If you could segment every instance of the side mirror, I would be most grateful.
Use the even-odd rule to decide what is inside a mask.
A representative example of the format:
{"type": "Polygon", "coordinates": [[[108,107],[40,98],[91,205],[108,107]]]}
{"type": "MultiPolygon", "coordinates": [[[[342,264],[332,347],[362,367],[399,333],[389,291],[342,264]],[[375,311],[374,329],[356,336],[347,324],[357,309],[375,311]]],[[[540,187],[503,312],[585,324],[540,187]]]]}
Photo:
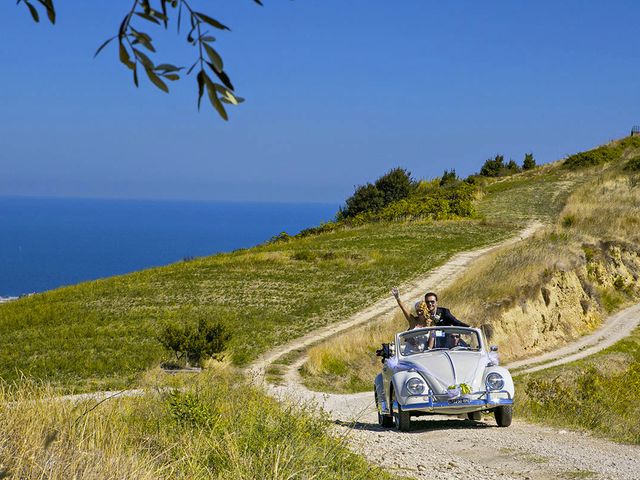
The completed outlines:
{"type": "Polygon", "coordinates": [[[386,359],[391,357],[392,356],[390,344],[388,343],[383,343],[380,349],[376,350],[376,355],[382,357],[382,363],[386,359]]]}
{"type": "Polygon", "coordinates": [[[490,346],[490,351],[495,352],[499,351],[498,350],[498,346],[497,345],[494,345],[490,346]]]}

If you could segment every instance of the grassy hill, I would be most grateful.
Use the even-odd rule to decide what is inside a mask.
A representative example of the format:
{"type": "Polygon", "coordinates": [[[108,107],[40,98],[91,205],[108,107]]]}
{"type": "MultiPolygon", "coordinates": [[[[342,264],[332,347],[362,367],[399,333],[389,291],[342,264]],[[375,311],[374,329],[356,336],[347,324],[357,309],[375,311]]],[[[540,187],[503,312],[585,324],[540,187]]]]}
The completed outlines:
{"type": "MultiPolygon", "coordinates": [[[[425,273],[457,253],[506,238],[532,219],[543,219],[553,226],[526,246],[498,254],[470,277],[482,275],[483,282],[462,281],[443,295],[455,307],[489,308],[494,315],[509,313],[518,297],[543,286],[557,260],[573,259],[589,275],[612,280],[611,284],[592,282],[596,307],[611,311],[636,298],[637,286],[618,272],[619,281],[607,268],[614,249],[622,263],[631,243],[638,244],[639,166],[640,141],[624,141],[609,145],[610,151],[585,152],[566,165],[554,164],[509,177],[480,181],[481,198],[476,199],[477,218],[458,220],[385,221],[319,229],[316,234],[51,291],[0,306],[0,431],[5,432],[0,445],[0,477],[95,478],[282,478],[311,477],[321,479],[366,478],[395,478],[350,452],[343,439],[332,437],[329,422],[308,406],[282,406],[245,380],[237,369],[268,349],[323,325],[340,320],[388,293],[389,287],[425,273]],[[159,327],[166,321],[189,321],[204,317],[225,321],[232,334],[229,363],[212,363],[200,376],[162,374],[156,366],[164,354],[157,339],[159,327]],[[89,399],[76,403],[53,399],[59,392],[142,386],[147,394],[136,398],[89,399]],[[541,253],[531,248],[536,245],[547,246],[541,253]]],[[[633,339],[604,353],[608,371],[594,370],[600,359],[589,364],[586,377],[580,364],[560,383],[541,376],[522,379],[519,386],[528,415],[541,421],[561,421],[593,428],[600,399],[610,390],[623,396],[638,391],[637,331],[633,339]],[[549,411],[572,408],[582,423],[570,422],[549,411]],[[572,390],[594,392],[587,403],[583,397],[563,395],[572,390]],[[550,394],[541,399],[540,388],[550,394]]],[[[352,375],[333,373],[337,363],[322,364],[313,380],[321,386],[333,381],[341,389],[355,389],[372,381],[367,369],[375,343],[403,323],[393,319],[373,336],[355,332],[362,345],[350,344],[350,356],[339,359],[352,375]]],[[[636,441],[637,429],[623,437],[624,426],[638,417],[633,402],[614,403],[619,427],[599,430],[624,440],[636,441]]],[[[496,329],[496,336],[512,334],[508,322],[496,329]]],[[[397,215],[392,204],[384,212],[397,215]]],[[[328,350],[338,350],[339,338],[328,350]]],[[[597,425],[613,423],[611,416],[597,425]]]]}
{"type": "Polygon", "coordinates": [[[71,392],[134,386],[138,375],[159,362],[164,354],[156,337],[160,325],[171,319],[186,321],[204,316],[224,320],[232,332],[230,350],[235,363],[241,366],[266,350],[328,323],[338,321],[387,293],[390,285],[400,283],[443,263],[453,254],[502,239],[518,228],[519,222],[467,220],[437,222],[425,221],[369,224],[204,258],[50,291],[0,306],[0,376],[7,381],[19,380],[22,374],[52,382],[71,392]]]}

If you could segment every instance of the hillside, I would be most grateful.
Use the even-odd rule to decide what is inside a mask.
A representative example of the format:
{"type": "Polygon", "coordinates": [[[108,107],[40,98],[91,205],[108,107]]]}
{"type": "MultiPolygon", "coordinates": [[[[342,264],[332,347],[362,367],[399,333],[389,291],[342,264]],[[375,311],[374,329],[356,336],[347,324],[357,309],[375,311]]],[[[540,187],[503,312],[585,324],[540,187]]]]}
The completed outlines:
{"type": "MultiPolygon", "coordinates": [[[[551,164],[516,175],[483,181],[474,207],[481,214],[469,219],[389,221],[340,226],[243,250],[52,291],[0,306],[0,428],[7,433],[0,444],[0,476],[77,478],[396,478],[391,469],[375,467],[348,448],[347,433],[336,437],[331,422],[312,405],[280,404],[247,380],[234,365],[243,365],[272,347],[339,320],[387,295],[389,286],[422,276],[460,251],[494,243],[511,235],[531,219],[542,219],[551,226],[527,243],[494,254],[442,294],[458,312],[470,307],[468,315],[475,323],[487,316],[472,314],[489,310],[496,321],[491,332],[506,354],[522,355],[536,337],[512,332],[537,326],[535,302],[556,297],[549,284],[557,274],[593,277],[590,304],[577,319],[594,318],[587,330],[604,314],[638,298],[633,248],[638,242],[637,231],[640,175],[635,160],[640,142],[622,141],[607,146],[617,154],[596,165],[551,164]],[[159,328],[166,320],[189,321],[205,317],[225,320],[232,333],[229,361],[209,363],[202,375],[167,375],[156,368],[163,354],[156,337],[159,328]],[[138,397],[88,396],[72,403],[55,397],[61,391],[140,386],[146,394],[138,397]],[[528,324],[512,313],[518,309],[530,320],[528,324]]],[[[586,377],[580,364],[560,383],[539,375],[520,380],[519,390],[526,402],[525,414],[537,420],[592,427],[597,418],[599,431],[627,441],[637,441],[634,403],[613,404],[616,415],[603,417],[597,408],[606,392],[617,389],[617,399],[637,390],[637,336],[588,362],[586,377]],[[566,391],[592,391],[588,410],[566,391]],[[572,408],[577,422],[544,413],[572,408]],[[548,393],[540,404],[540,390],[548,393]]],[[[348,348],[340,348],[341,338],[313,349],[349,352],[343,359],[321,354],[320,369],[308,377],[317,385],[339,389],[359,387],[360,377],[369,388],[371,377],[367,370],[372,347],[378,340],[366,329],[350,334],[348,348]]],[[[541,339],[559,338],[566,342],[582,331],[553,327],[541,332],[541,339]]],[[[439,473],[449,479],[452,466],[447,455],[439,473]]],[[[397,317],[377,332],[386,339],[385,329],[400,329],[397,317]]],[[[558,471],[572,473],[576,466],[562,464],[558,471]]],[[[389,441],[405,454],[407,443],[389,441]]],[[[363,435],[379,435],[364,427],[363,435]]],[[[515,434],[528,437],[529,429],[515,434]]],[[[539,342],[540,349],[554,344],[539,342]]]]}
{"type": "MultiPolygon", "coordinates": [[[[492,343],[498,344],[504,361],[525,357],[560,346],[594,329],[606,314],[638,298],[640,266],[638,251],[638,169],[634,166],[640,149],[639,138],[627,138],[530,172],[499,179],[485,188],[486,194],[478,206],[486,218],[507,220],[540,218],[549,226],[530,239],[487,256],[478,262],[451,286],[440,292],[441,304],[452,309],[458,317],[475,326],[483,326],[492,343]],[[585,164],[571,162],[575,158],[582,158],[595,158],[585,164]]],[[[394,332],[406,328],[406,322],[398,310],[397,316],[354,331],[310,350],[310,359],[303,369],[309,387],[341,392],[368,390],[378,365],[373,354],[376,346],[392,337],[394,332]]]]}

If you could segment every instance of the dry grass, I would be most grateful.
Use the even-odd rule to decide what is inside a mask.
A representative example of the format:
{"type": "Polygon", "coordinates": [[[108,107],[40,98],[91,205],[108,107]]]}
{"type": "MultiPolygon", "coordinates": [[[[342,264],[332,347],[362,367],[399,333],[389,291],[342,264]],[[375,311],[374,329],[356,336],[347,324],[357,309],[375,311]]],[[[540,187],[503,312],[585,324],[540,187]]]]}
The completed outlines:
{"type": "MultiPolygon", "coordinates": [[[[172,391],[150,390],[147,395],[106,401],[88,400],[77,403],[56,399],[50,387],[23,382],[17,389],[0,384],[0,478],[66,480],[70,478],[95,479],[300,479],[335,480],[339,479],[394,478],[350,451],[344,439],[330,436],[332,424],[310,405],[281,404],[247,382],[228,366],[221,369],[212,368],[204,374],[190,377],[181,382],[171,376],[171,381],[177,388],[172,391]]],[[[157,386],[166,384],[163,379],[150,373],[146,381],[157,386]]]]}
{"type": "Polygon", "coordinates": [[[0,478],[3,472],[8,478],[40,478],[65,480],[71,478],[96,479],[155,479],[161,477],[161,471],[154,463],[152,456],[134,449],[130,441],[126,441],[127,431],[118,419],[128,414],[135,405],[131,400],[112,401],[102,406],[98,412],[84,414],[96,405],[96,401],[86,401],[79,403],[57,401],[49,387],[23,383],[20,389],[11,391],[4,385],[0,385],[0,429],[2,433],[0,440],[0,478]]]}

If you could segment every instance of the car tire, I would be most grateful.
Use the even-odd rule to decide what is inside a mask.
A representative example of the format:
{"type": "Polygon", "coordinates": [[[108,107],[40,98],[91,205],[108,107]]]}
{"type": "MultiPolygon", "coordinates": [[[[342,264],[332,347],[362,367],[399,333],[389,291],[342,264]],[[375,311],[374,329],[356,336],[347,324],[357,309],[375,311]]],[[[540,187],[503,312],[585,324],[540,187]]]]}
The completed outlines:
{"type": "Polygon", "coordinates": [[[376,392],[374,386],[374,392],[378,418],[378,423],[381,427],[385,428],[389,428],[394,426],[394,420],[392,415],[387,415],[382,413],[380,403],[379,403],[377,391],[376,392]]]}
{"type": "Polygon", "coordinates": [[[467,418],[472,421],[481,421],[482,419],[482,412],[478,411],[474,412],[471,412],[467,413],[467,418]]]}
{"type": "Polygon", "coordinates": [[[512,423],[513,409],[514,408],[510,405],[503,406],[497,407],[494,411],[495,418],[497,423],[498,427],[508,427],[512,423]]]}
{"type": "Polygon", "coordinates": [[[395,391],[392,390],[390,410],[391,410],[393,421],[395,426],[398,431],[406,432],[410,430],[411,417],[409,412],[403,411],[399,403],[398,404],[397,412],[393,407],[393,405],[396,400],[395,391]]]}

